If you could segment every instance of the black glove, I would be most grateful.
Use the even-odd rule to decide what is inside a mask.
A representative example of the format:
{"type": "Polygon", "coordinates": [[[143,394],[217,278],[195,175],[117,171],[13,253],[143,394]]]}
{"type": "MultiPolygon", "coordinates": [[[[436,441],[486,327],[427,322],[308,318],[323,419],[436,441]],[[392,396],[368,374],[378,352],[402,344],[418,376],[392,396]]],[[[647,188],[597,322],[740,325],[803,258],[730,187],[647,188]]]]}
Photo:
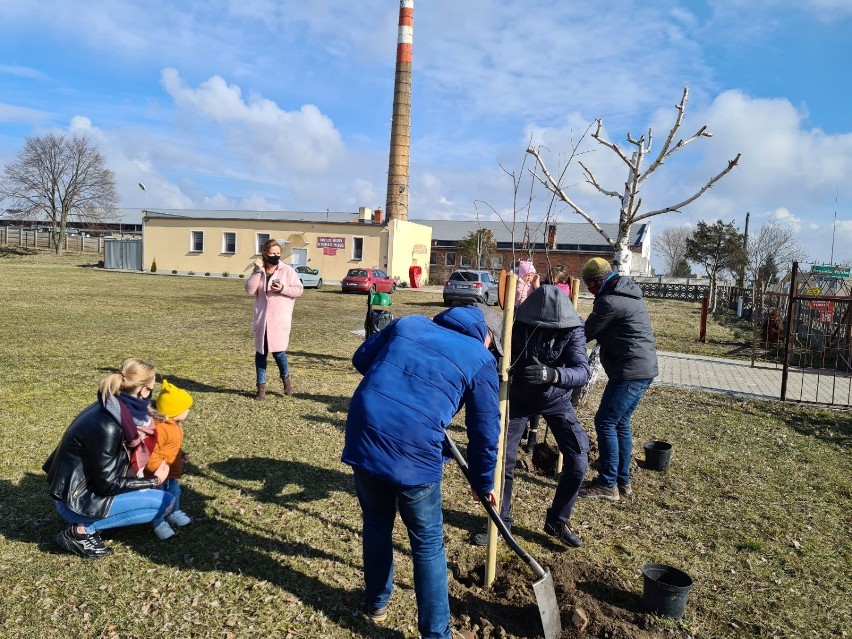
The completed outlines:
{"type": "Polygon", "coordinates": [[[558,379],[558,373],[556,369],[547,366],[540,363],[538,359],[534,355],[533,360],[534,364],[529,365],[524,368],[524,380],[530,384],[554,384],[558,379]]]}

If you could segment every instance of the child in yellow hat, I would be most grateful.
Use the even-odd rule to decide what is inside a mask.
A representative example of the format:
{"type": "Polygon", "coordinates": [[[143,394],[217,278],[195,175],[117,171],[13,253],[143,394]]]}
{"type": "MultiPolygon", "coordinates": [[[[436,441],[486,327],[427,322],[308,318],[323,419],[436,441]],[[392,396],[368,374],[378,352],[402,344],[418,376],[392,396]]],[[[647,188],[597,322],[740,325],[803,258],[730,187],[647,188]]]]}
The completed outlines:
{"type": "Polygon", "coordinates": [[[158,478],[159,487],[173,495],[175,499],[173,510],[161,523],[155,526],[154,531],[158,539],[167,539],[175,534],[172,526],[183,527],[190,524],[191,520],[180,508],[180,499],[181,491],[178,480],[183,474],[184,463],[190,457],[182,449],[184,430],[183,424],[193,403],[191,395],[186,391],[163,379],[162,388],[156,403],[156,411],[152,411],[156,428],[156,442],[145,468],[146,476],[158,478]]]}

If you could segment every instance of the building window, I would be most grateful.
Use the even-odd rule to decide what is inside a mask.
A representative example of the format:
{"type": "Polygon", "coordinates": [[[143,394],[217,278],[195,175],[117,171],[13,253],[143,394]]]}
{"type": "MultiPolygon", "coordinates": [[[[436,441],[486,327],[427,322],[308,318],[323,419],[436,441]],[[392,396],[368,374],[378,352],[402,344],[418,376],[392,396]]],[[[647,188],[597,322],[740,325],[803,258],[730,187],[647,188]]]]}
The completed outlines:
{"type": "Polygon", "coordinates": [[[471,259],[463,254],[460,257],[460,266],[468,268],[473,266],[471,259]]]}
{"type": "Polygon", "coordinates": [[[438,255],[436,252],[432,251],[431,253],[430,251],[430,260],[429,262],[430,266],[437,266],[438,264],[438,255]]]}
{"type": "Polygon", "coordinates": [[[363,241],[364,241],[362,237],[353,237],[352,259],[359,261],[363,259],[363,241]]]}
{"type": "Polygon", "coordinates": [[[236,253],[236,233],[232,232],[223,232],[222,252],[226,254],[232,254],[236,253]]]}
{"type": "Polygon", "coordinates": [[[264,244],[271,238],[270,234],[266,233],[257,233],[256,238],[256,254],[261,255],[264,244]]]}
{"type": "Polygon", "coordinates": [[[446,264],[448,266],[452,266],[454,267],[456,263],[456,254],[453,252],[447,252],[445,256],[446,264]]]}
{"type": "Polygon", "coordinates": [[[191,231],[191,241],[190,252],[203,252],[204,248],[204,236],[203,231],[191,231]]]}
{"type": "Polygon", "coordinates": [[[503,256],[498,254],[499,255],[494,255],[490,257],[491,265],[492,270],[499,270],[503,268],[503,256]]]}

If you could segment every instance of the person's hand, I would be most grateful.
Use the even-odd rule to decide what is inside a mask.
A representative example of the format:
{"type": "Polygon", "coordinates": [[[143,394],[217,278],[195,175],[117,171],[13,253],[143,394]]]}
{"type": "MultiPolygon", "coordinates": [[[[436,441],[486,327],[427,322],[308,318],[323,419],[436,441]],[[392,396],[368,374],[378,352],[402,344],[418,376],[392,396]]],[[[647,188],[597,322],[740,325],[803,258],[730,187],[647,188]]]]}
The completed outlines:
{"type": "Polygon", "coordinates": [[[161,485],[167,478],[170,470],[170,467],[164,460],[153,474],[158,481],[157,485],[161,485]]]}
{"type": "Polygon", "coordinates": [[[281,291],[283,287],[282,281],[278,280],[273,280],[271,283],[270,288],[274,291],[281,291]]]}
{"type": "Polygon", "coordinates": [[[528,281],[532,288],[534,289],[539,287],[541,282],[541,278],[539,273],[535,272],[536,273],[528,273],[528,281]]]}
{"type": "Polygon", "coordinates": [[[526,366],[523,372],[524,380],[530,384],[552,384],[556,382],[558,378],[558,372],[553,368],[540,363],[537,357],[533,357],[533,364],[526,366]]]}
{"type": "Polygon", "coordinates": [[[263,261],[261,257],[259,257],[254,260],[254,269],[258,272],[262,270],[263,266],[263,261]]]}
{"type": "MultiPolygon", "coordinates": [[[[493,490],[483,495],[493,508],[497,508],[497,499],[496,495],[493,490]]],[[[480,499],[480,493],[474,490],[471,491],[473,496],[474,500],[479,501],[480,499]]]]}

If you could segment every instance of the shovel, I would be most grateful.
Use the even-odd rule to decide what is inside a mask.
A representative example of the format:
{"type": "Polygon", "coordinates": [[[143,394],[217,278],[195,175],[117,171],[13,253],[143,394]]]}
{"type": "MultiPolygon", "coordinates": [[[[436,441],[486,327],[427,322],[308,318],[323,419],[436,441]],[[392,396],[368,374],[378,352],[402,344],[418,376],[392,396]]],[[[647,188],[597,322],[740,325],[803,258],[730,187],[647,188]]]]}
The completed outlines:
{"type": "MultiPolygon", "coordinates": [[[[532,585],[536,598],[543,627],[545,639],[557,639],[561,634],[562,630],[559,609],[557,603],[553,580],[549,570],[544,570],[517,542],[512,536],[497,512],[485,496],[477,493],[478,498],[487,511],[490,518],[496,525],[503,538],[514,552],[529,565],[538,578],[532,585]]],[[[448,433],[445,433],[445,438],[453,456],[470,484],[468,465],[448,433]]]]}

